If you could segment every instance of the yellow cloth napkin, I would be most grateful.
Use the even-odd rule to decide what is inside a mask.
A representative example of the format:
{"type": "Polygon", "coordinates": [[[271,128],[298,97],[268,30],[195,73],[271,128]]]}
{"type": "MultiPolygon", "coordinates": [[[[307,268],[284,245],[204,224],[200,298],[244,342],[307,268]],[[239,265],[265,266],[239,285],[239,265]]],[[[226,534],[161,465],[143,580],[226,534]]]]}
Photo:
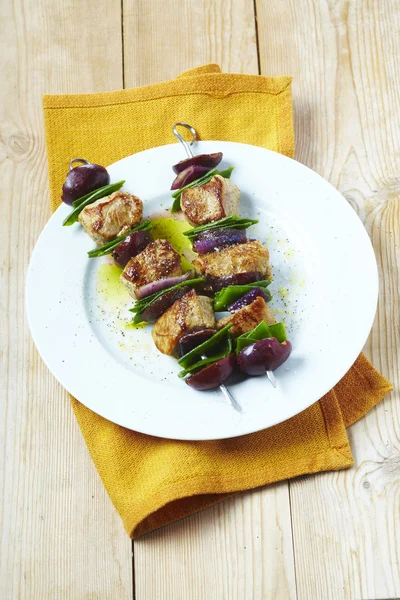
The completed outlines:
{"type": "MultiPolygon", "coordinates": [[[[72,406],[95,465],[129,535],[135,537],[208,507],[236,492],[307,473],[346,468],[354,463],[345,429],[376,405],[393,386],[374,369],[362,354],[345,377],[330,393],[299,415],[275,427],[250,435],[228,440],[204,442],[173,441],[140,434],[116,425],[97,415],[72,397],[72,406]]],[[[126,156],[151,147],[176,142],[170,130],[175,121],[185,121],[195,126],[202,139],[228,140],[261,146],[292,156],[294,151],[290,78],[223,74],[217,65],[207,65],[183,74],[174,80],[143,88],[91,95],[44,96],[44,107],[52,210],[59,206],[61,189],[69,160],[76,156],[82,156],[93,162],[108,165],[126,156]]]]}

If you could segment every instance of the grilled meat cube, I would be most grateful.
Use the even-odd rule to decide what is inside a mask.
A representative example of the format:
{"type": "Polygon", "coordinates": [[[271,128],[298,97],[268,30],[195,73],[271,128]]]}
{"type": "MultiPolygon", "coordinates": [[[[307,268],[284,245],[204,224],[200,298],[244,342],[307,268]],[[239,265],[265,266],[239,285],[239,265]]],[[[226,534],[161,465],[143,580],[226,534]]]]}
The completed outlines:
{"type": "Polygon", "coordinates": [[[245,272],[260,272],[263,278],[268,279],[272,278],[271,268],[269,262],[269,251],[258,241],[251,241],[244,244],[240,244],[228,247],[222,250],[198,256],[193,262],[195,269],[199,273],[215,277],[222,277],[245,272]]]}
{"type": "Polygon", "coordinates": [[[132,297],[136,299],[136,290],[141,287],[149,283],[170,277],[178,276],[182,274],[181,261],[179,254],[174,249],[167,240],[162,239],[158,239],[151,243],[141,252],[136,256],[130,259],[121,275],[121,281],[128,289],[132,297]]]}
{"type": "Polygon", "coordinates": [[[86,233],[99,245],[101,245],[124,233],[140,222],[143,212],[143,205],[141,200],[135,196],[125,192],[117,191],[110,195],[98,200],[84,208],[79,215],[79,221],[82,225],[86,233]]]}
{"type": "Polygon", "coordinates": [[[265,321],[266,324],[272,324],[276,322],[273,312],[262,297],[258,297],[249,305],[240,309],[236,312],[228,316],[221,319],[217,322],[217,328],[220,329],[229,323],[233,323],[229,331],[232,337],[237,337],[254,329],[261,321],[265,321]]]}
{"type": "Polygon", "coordinates": [[[221,176],[217,175],[207,183],[201,186],[189,188],[183,191],[181,195],[181,208],[186,219],[191,225],[196,226],[221,219],[227,216],[238,214],[240,197],[240,190],[233,182],[221,176]]]}
{"type": "Polygon", "coordinates": [[[155,344],[159,351],[168,355],[172,355],[177,347],[179,340],[183,334],[187,333],[196,329],[210,328],[215,327],[215,318],[212,306],[212,302],[210,298],[203,296],[198,296],[193,289],[184,296],[173,304],[155,323],[152,332],[152,336],[155,344]]]}

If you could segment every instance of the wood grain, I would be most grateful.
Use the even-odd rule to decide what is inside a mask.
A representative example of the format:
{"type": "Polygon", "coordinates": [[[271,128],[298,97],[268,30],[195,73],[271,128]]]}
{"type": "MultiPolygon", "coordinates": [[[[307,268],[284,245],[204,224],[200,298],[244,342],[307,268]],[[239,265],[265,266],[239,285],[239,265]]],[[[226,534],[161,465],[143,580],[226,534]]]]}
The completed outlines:
{"type": "Polygon", "coordinates": [[[400,196],[400,116],[398,94],[400,84],[398,35],[400,30],[400,5],[396,0],[376,1],[262,0],[257,3],[261,67],[263,73],[274,74],[288,73],[294,75],[293,92],[297,147],[296,158],[318,171],[343,193],[364,222],[372,240],[377,257],[380,277],[380,298],[376,320],[365,350],[374,363],[394,384],[397,391],[352,428],[349,434],[355,457],[355,467],[349,471],[301,479],[290,483],[298,599],[363,599],[400,597],[400,554],[399,519],[400,497],[399,380],[400,196]]]}
{"type": "MultiPolygon", "coordinates": [[[[100,7],[91,0],[85,3],[8,0],[0,4],[2,74],[0,140],[0,164],[2,183],[0,233],[4,248],[0,260],[0,450],[0,597],[5,599],[132,598],[131,546],[92,464],[64,393],[43,365],[28,334],[24,309],[24,275],[33,245],[49,215],[41,101],[43,92],[92,92],[123,87],[147,84],[174,76],[181,71],[208,62],[217,62],[227,71],[258,73],[254,0],[204,1],[123,0],[109,0],[100,7]]],[[[357,465],[352,470],[298,479],[289,485],[285,483],[235,497],[209,510],[140,539],[134,545],[136,600],[267,600],[272,599],[349,600],[400,597],[399,485],[400,477],[399,395],[397,391],[349,431],[357,465]]],[[[381,289],[377,318],[365,350],[376,366],[399,388],[400,139],[399,82],[400,4],[395,0],[256,0],[261,71],[265,74],[292,74],[297,158],[319,172],[343,192],[368,228],[377,255],[381,289]]]]}
{"type": "Polygon", "coordinates": [[[24,307],[24,280],[29,257],[36,239],[50,215],[41,103],[42,93],[71,92],[91,92],[121,87],[122,81],[122,58],[120,1],[109,0],[99,12],[97,3],[92,0],[79,4],[57,0],[37,2],[1,2],[1,87],[0,162],[2,194],[0,208],[1,219],[0,354],[1,417],[0,424],[0,515],[1,537],[0,596],[3,600],[30,599],[123,599],[132,597],[131,547],[129,541],[93,466],[73,415],[67,395],[55,381],[41,361],[28,333],[24,307]],[[91,25],[96,14],[96,27],[91,25]]]}
{"type": "Polygon", "coordinates": [[[200,2],[185,0],[177,4],[171,0],[161,3],[157,0],[123,0],[124,22],[124,67],[126,87],[130,87],[150,84],[177,76],[182,71],[207,63],[218,63],[224,71],[233,72],[258,73],[256,38],[253,0],[227,0],[223,2],[216,0],[204,0],[200,2]]]}
{"type": "MultiPolygon", "coordinates": [[[[288,489],[286,483],[276,488],[245,494],[137,541],[134,545],[136,599],[161,598],[165,600],[221,600],[264,599],[289,600],[295,597],[295,591],[288,489]]],[[[258,73],[254,9],[252,0],[232,0],[222,3],[217,0],[207,0],[201,3],[189,1],[182,2],[178,10],[173,10],[176,4],[164,2],[162,11],[158,1],[124,0],[124,58],[126,87],[147,84],[176,76],[180,72],[205,63],[216,62],[226,71],[258,73]]]]}
{"type": "Polygon", "coordinates": [[[295,598],[295,589],[289,502],[286,482],[262,491],[247,492],[226,501],[210,509],[147,536],[134,542],[136,599],[161,598],[165,600],[262,600],[267,599],[290,600],[295,598]]]}

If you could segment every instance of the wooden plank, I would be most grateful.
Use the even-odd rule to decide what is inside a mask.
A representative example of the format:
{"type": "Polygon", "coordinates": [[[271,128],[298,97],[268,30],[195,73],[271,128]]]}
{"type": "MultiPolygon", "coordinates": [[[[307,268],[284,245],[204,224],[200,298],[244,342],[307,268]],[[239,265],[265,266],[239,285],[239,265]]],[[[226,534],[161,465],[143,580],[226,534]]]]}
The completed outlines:
{"type": "Polygon", "coordinates": [[[355,456],[355,466],[350,471],[300,479],[290,484],[298,599],[322,600],[400,598],[400,546],[399,507],[400,490],[399,425],[399,319],[400,178],[400,116],[398,103],[400,51],[398,40],[400,28],[400,6],[397,0],[383,2],[308,0],[258,0],[257,5],[262,73],[294,75],[293,91],[297,146],[296,158],[318,171],[344,194],[364,222],[373,242],[380,273],[380,298],[376,321],[365,350],[376,366],[394,382],[396,391],[359,423],[352,427],[349,433],[355,456]]]}
{"type": "Polygon", "coordinates": [[[283,483],[264,490],[243,493],[203,512],[141,538],[134,543],[136,599],[161,598],[165,600],[240,600],[244,599],[259,600],[269,599],[288,600],[295,598],[295,591],[289,503],[287,484],[283,483]]]}
{"type": "Polygon", "coordinates": [[[28,1],[1,2],[1,125],[0,162],[2,189],[0,226],[2,243],[0,299],[1,389],[0,449],[1,537],[0,598],[6,599],[117,598],[132,598],[131,544],[107,496],[88,454],[65,393],[49,373],[36,352],[27,329],[24,305],[25,272],[34,243],[50,214],[41,101],[43,92],[91,92],[122,87],[121,17],[119,0],[111,0],[100,7],[92,0],[77,5],[70,0],[28,1]]]}
{"type": "Polygon", "coordinates": [[[177,3],[172,0],[166,0],[161,4],[156,0],[123,0],[124,20],[124,67],[126,87],[131,87],[151,84],[174,77],[183,71],[207,63],[218,63],[223,70],[229,72],[258,73],[255,26],[253,0],[229,0],[222,2],[215,0],[205,0],[198,2],[187,0],[177,3]]]}
{"type": "MultiPolygon", "coordinates": [[[[286,484],[238,496],[206,511],[140,539],[134,545],[136,599],[161,598],[165,600],[229,600],[248,598],[254,600],[270,598],[288,600],[295,598],[295,590],[288,489],[286,484]]],[[[199,3],[187,1],[181,3],[178,12],[174,2],[166,0],[160,10],[160,3],[154,0],[124,0],[124,45],[125,87],[149,84],[176,76],[180,72],[208,62],[218,62],[225,71],[253,73],[258,72],[255,24],[252,0],[232,0],[222,3],[216,0],[199,3]]]]}

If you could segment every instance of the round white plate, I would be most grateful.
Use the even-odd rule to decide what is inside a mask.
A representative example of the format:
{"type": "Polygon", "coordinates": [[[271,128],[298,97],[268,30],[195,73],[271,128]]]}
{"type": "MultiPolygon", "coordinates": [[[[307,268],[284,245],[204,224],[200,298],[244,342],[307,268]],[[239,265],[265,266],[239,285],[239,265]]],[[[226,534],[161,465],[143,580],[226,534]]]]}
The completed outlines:
{"type": "MultiPolygon", "coordinates": [[[[278,320],[285,321],[293,349],[290,359],[275,372],[277,388],[273,388],[265,376],[229,384],[230,390],[242,408],[242,414],[233,410],[219,391],[195,392],[176,376],[179,369],[176,359],[159,354],[152,341],[151,328],[133,329],[126,326],[132,315],[128,310],[133,304],[115,276],[115,269],[108,258],[88,259],[86,252],[95,246],[79,225],[62,228],[61,223],[70,209],[64,205],[55,212],[42,232],[32,255],[27,278],[27,310],[32,336],[45,363],[60,383],[86,406],[109,420],[139,432],[175,439],[198,440],[229,438],[257,431],[279,423],[304,410],[331,389],[349,369],[363,347],[374,319],[378,290],[377,266],[369,238],[360,220],[341,194],[320,176],[303,165],[282,155],[253,146],[226,142],[209,141],[196,143],[195,153],[222,151],[225,155],[220,167],[235,166],[232,179],[241,189],[241,215],[259,219],[259,224],[249,230],[249,236],[257,238],[269,247],[274,277],[272,306],[278,320]]],[[[171,165],[185,157],[178,144],[155,148],[126,158],[108,167],[112,181],[126,180],[123,189],[144,199],[144,216],[158,216],[171,205],[170,186],[173,176],[171,165]]]]}

